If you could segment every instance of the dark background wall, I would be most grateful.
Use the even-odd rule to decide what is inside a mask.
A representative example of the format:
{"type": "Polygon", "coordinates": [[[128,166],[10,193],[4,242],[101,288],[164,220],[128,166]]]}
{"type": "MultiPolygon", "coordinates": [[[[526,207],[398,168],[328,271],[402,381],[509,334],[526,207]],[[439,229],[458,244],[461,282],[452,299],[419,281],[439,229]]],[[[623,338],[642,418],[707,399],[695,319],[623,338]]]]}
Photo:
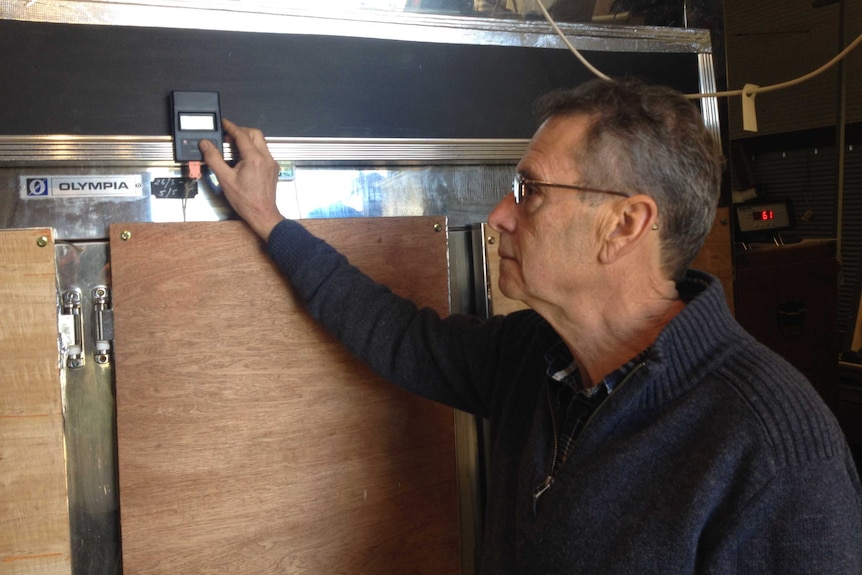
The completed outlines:
{"type": "MultiPolygon", "coordinates": [[[[335,37],[53,24],[1,21],[0,30],[0,74],[5,88],[0,92],[0,134],[160,135],[169,133],[168,96],[171,90],[220,91],[223,115],[242,124],[259,127],[272,137],[528,138],[535,129],[531,108],[536,97],[550,89],[575,85],[593,76],[567,50],[446,44],[335,37]],[[10,57],[14,54],[26,54],[26,58],[10,57]]],[[[586,55],[598,68],[612,75],[634,75],[690,92],[698,92],[697,59],[695,54],[595,52],[586,55]]]]}
{"type": "MultiPolygon", "coordinates": [[[[739,190],[756,187],[761,198],[792,199],[797,223],[796,235],[807,238],[834,238],[839,236],[839,209],[841,213],[841,242],[837,332],[836,339],[839,349],[848,345],[856,319],[862,261],[862,50],[861,46],[848,55],[840,68],[836,66],[800,85],[756,96],[758,132],[747,132],[742,129],[741,106],[738,98],[728,102],[730,135],[733,151],[733,188],[739,190]],[[837,145],[837,124],[839,120],[839,91],[843,82],[845,92],[845,141],[843,175],[843,206],[839,206],[839,151],[837,145]]],[[[780,3],[725,0],[725,28],[728,88],[739,89],[747,82],[765,86],[793,80],[817,69],[827,63],[862,32],[862,1],[843,0],[843,19],[840,2],[827,3],[809,0],[790,0],[780,3]]]]}

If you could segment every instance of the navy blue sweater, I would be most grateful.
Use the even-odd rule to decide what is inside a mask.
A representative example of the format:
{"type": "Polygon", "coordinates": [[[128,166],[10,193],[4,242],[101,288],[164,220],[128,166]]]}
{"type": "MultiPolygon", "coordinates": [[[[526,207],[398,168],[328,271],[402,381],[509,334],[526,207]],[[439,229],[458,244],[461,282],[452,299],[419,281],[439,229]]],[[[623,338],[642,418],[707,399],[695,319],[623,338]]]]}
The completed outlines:
{"type": "Polygon", "coordinates": [[[839,426],[814,389],[795,368],[747,334],[729,313],[719,281],[693,270],[678,288],[687,305],[665,328],[644,359],[598,408],[580,435],[569,459],[539,499],[532,495],[549,474],[555,439],[543,353],[554,334],[542,318],[530,310],[485,320],[459,315],[444,319],[401,298],[362,275],[339,254],[292,220],[278,224],[269,239],[269,252],[292,283],[313,317],[385,378],[413,392],[491,420],[489,479],[482,570],[486,574],[624,573],[639,574],[862,574],[862,503],[858,476],[839,426]]]}

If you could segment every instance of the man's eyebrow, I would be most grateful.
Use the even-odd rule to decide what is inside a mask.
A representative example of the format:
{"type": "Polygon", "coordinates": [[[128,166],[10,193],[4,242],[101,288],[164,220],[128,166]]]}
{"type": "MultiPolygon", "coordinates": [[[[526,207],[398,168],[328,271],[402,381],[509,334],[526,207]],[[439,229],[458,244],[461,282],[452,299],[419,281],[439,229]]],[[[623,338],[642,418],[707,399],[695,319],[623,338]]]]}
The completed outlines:
{"type": "Polygon", "coordinates": [[[535,172],[529,167],[524,167],[526,168],[516,170],[516,175],[518,175],[524,179],[533,180],[537,180],[540,178],[535,177],[535,172]]]}

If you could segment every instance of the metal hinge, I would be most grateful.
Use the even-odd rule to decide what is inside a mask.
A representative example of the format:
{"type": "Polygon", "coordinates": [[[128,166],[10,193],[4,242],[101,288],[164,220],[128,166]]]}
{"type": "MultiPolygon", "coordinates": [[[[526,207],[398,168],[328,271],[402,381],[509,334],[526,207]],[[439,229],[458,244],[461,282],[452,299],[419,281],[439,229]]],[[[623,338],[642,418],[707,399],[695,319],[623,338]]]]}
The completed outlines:
{"type": "Polygon", "coordinates": [[[97,364],[109,364],[112,347],[112,341],[114,337],[113,312],[111,305],[110,290],[105,286],[97,286],[92,289],[92,297],[94,304],[94,313],[93,317],[94,325],[94,359],[97,364]]]}
{"type": "MultiPolygon", "coordinates": [[[[59,325],[61,354],[65,357],[65,364],[68,368],[75,369],[83,367],[86,363],[84,317],[84,296],[79,288],[63,291],[61,295],[61,311],[58,323],[59,325]]],[[[105,286],[96,286],[90,291],[93,304],[92,317],[93,357],[96,364],[102,365],[110,363],[113,337],[113,313],[109,288],[105,286]]]]}
{"type": "Polygon", "coordinates": [[[65,358],[65,365],[70,368],[78,368],[84,366],[83,337],[83,323],[82,306],[83,298],[80,289],[70,289],[61,293],[61,312],[59,320],[59,327],[61,342],[61,352],[65,358]]]}

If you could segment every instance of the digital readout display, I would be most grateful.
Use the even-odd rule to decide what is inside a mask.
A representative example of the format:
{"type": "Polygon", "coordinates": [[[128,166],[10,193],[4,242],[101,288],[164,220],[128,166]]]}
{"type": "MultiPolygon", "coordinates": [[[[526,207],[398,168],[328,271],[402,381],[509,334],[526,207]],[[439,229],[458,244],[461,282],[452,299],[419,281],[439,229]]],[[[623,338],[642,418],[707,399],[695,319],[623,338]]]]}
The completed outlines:
{"type": "Polygon", "coordinates": [[[215,114],[185,113],[179,113],[179,129],[183,131],[216,131],[216,121],[215,114]]]}
{"type": "Polygon", "coordinates": [[[764,202],[755,204],[738,204],[736,208],[738,230],[743,233],[756,232],[775,232],[794,228],[795,224],[792,212],[792,206],[789,200],[781,201],[764,202]]]}

